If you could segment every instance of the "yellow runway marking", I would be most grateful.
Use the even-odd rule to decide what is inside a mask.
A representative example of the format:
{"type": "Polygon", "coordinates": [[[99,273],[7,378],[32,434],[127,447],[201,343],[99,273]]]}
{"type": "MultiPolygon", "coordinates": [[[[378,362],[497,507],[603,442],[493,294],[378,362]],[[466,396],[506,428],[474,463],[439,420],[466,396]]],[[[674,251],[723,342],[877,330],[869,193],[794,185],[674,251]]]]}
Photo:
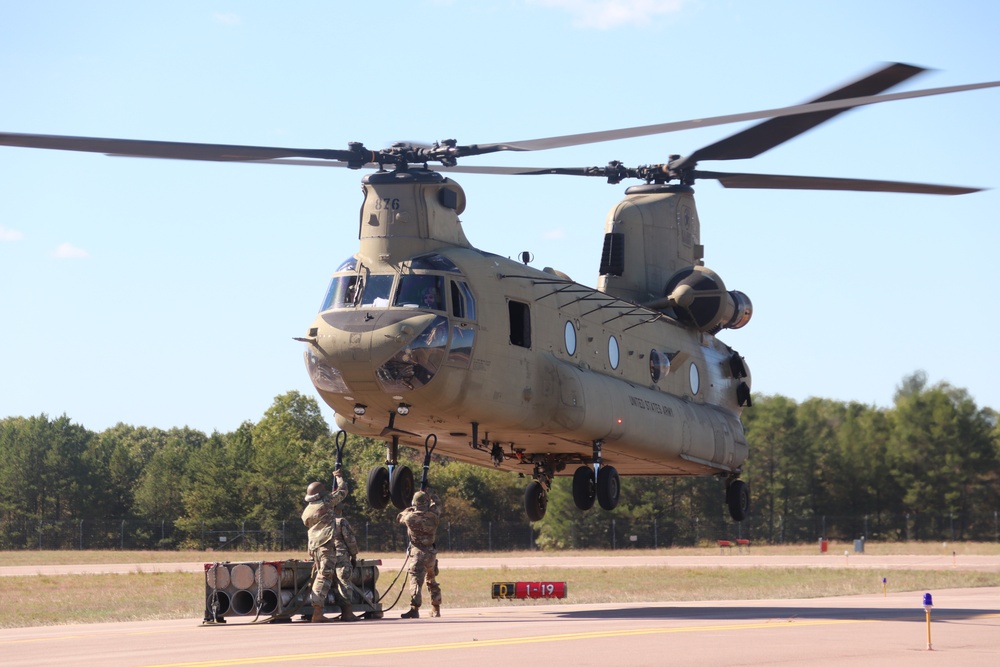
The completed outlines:
{"type": "Polygon", "coordinates": [[[239,658],[154,665],[149,667],[219,667],[284,662],[293,662],[352,657],[377,656],[408,653],[528,644],[662,634],[776,628],[799,627],[877,622],[869,620],[827,620],[805,621],[789,620],[761,623],[668,628],[656,628],[564,634],[457,642],[442,644],[433,644],[310,653],[239,658]]]}

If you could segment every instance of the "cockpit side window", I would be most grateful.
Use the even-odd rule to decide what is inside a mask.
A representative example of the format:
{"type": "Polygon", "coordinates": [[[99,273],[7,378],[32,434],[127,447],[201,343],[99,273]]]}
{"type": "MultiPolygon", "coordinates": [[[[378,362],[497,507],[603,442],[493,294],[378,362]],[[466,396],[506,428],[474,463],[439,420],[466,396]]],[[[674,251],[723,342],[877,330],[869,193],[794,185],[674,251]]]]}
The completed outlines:
{"type": "Polygon", "coordinates": [[[358,276],[356,272],[356,260],[352,257],[343,262],[337,269],[328,289],[321,308],[321,312],[331,309],[349,308],[356,305],[358,276]]]}
{"type": "Polygon", "coordinates": [[[466,282],[453,280],[451,281],[451,293],[452,315],[457,318],[475,320],[476,316],[476,310],[475,301],[469,288],[466,282]]]}
{"type": "Polygon", "coordinates": [[[397,294],[393,305],[399,307],[421,308],[427,310],[444,311],[444,292],[443,288],[444,280],[443,276],[416,274],[402,276],[397,294]]]}

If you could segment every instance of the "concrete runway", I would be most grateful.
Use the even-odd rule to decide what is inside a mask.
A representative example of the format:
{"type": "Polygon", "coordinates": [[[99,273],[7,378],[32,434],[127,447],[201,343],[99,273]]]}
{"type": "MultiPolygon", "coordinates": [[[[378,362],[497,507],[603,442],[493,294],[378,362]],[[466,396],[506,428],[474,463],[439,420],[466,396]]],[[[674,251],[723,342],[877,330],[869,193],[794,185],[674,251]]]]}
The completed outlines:
{"type": "MultiPolygon", "coordinates": [[[[797,600],[730,601],[572,605],[572,585],[569,601],[528,605],[516,600],[480,609],[443,609],[442,619],[400,620],[398,608],[381,620],[353,623],[252,625],[247,621],[232,620],[224,626],[202,626],[199,618],[169,621],[40,627],[0,630],[0,661],[5,665],[210,666],[233,665],[394,665],[415,663],[441,665],[666,665],[898,665],[1000,665],[1000,588],[931,591],[935,605],[931,615],[931,651],[927,651],[927,623],[919,592],[797,600]]],[[[748,565],[743,559],[721,557],[701,566],[748,565]]],[[[1000,559],[988,556],[973,569],[995,570],[1000,559]]],[[[844,558],[815,557],[817,565],[844,558]]],[[[567,565],[560,559],[542,558],[549,564],[567,565]]],[[[957,567],[950,557],[937,567],[957,567]]],[[[125,571],[152,570],[146,566],[131,566],[125,571]]],[[[502,559],[486,559],[494,568],[502,559]]],[[[778,557],[764,557],[777,567],[778,557]]]]}

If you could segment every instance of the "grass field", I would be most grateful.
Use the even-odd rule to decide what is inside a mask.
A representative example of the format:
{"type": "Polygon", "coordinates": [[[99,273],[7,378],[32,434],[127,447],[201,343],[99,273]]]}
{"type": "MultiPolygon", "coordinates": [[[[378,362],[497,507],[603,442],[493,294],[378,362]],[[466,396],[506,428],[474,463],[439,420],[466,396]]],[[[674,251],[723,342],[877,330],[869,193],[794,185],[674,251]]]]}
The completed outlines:
{"type": "MultiPolygon", "coordinates": [[[[736,568],[705,567],[681,569],[675,567],[615,568],[614,556],[636,554],[629,550],[612,552],[579,552],[586,556],[606,555],[609,563],[601,568],[522,568],[454,569],[440,573],[445,608],[537,604],[530,601],[496,601],[491,599],[492,581],[567,581],[568,596],[565,602],[546,601],[542,604],[801,598],[882,593],[882,577],[887,578],[890,592],[1000,586],[1000,573],[945,570],[928,571],[914,570],[885,571],[856,569],[736,568]]],[[[186,573],[142,573],[141,563],[280,560],[305,557],[299,553],[218,553],[194,551],[180,552],[0,552],[0,565],[139,563],[135,572],[121,575],[85,575],[0,577],[0,627],[184,618],[202,619],[205,592],[203,576],[186,573]]],[[[1000,544],[938,544],[866,545],[866,554],[961,555],[1000,555],[1000,544]]],[[[817,554],[816,544],[797,547],[760,547],[753,552],[762,555],[817,554]]],[[[397,572],[381,571],[380,588],[385,609],[396,599],[400,584],[387,592],[382,588],[392,581],[397,572]]],[[[655,555],[718,555],[718,548],[658,550],[655,555]]],[[[497,557],[522,555],[545,556],[546,552],[504,553],[497,557]]],[[[397,610],[405,610],[405,595],[397,610]]],[[[464,555],[448,553],[448,559],[464,555]]],[[[844,544],[829,547],[843,550],[844,544]]]]}

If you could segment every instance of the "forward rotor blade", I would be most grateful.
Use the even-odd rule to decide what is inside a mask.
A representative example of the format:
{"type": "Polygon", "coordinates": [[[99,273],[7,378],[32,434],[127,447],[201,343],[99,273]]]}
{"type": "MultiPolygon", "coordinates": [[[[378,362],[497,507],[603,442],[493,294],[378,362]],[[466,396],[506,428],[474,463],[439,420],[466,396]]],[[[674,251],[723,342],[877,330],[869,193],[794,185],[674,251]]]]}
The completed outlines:
{"type": "Polygon", "coordinates": [[[344,150],[306,149],[156,141],[32,134],[0,133],[0,145],[22,147],[100,153],[117,156],[216,161],[253,161],[292,157],[312,158],[328,160],[352,161],[358,159],[358,154],[344,150]]]}
{"type": "Polygon", "coordinates": [[[748,121],[851,108],[893,101],[982,89],[1000,86],[1000,81],[988,82],[867,96],[821,102],[816,102],[766,110],[674,122],[623,129],[579,134],[498,144],[481,144],[475,147],[478,151],[467,155],[501,151],[536,151],[667,133],[690,129],[748,121]]]}
{"type": "Polygon", "coordinates": [[[856,191],[928,194],[941,195],[958,195],[979,192],[980,188],[879,180],[762,174],[703,171],[698,170],[693,174],[696,179],[716,179],[726,188],[811,190],[856,191]]]}
{"type": "MultiPolygon", "coordinates": [[[[754,157],[811,129],[849,110],[842,108],[778,118],[772,118],[700,149],[671,166],[677,168],[704,160],[728,160],[754,157]]],[[[893,63],[809,102],[816,103],[875,95],[888,89],[925,71],[924,68],[898,63],[893,63]]]]}

